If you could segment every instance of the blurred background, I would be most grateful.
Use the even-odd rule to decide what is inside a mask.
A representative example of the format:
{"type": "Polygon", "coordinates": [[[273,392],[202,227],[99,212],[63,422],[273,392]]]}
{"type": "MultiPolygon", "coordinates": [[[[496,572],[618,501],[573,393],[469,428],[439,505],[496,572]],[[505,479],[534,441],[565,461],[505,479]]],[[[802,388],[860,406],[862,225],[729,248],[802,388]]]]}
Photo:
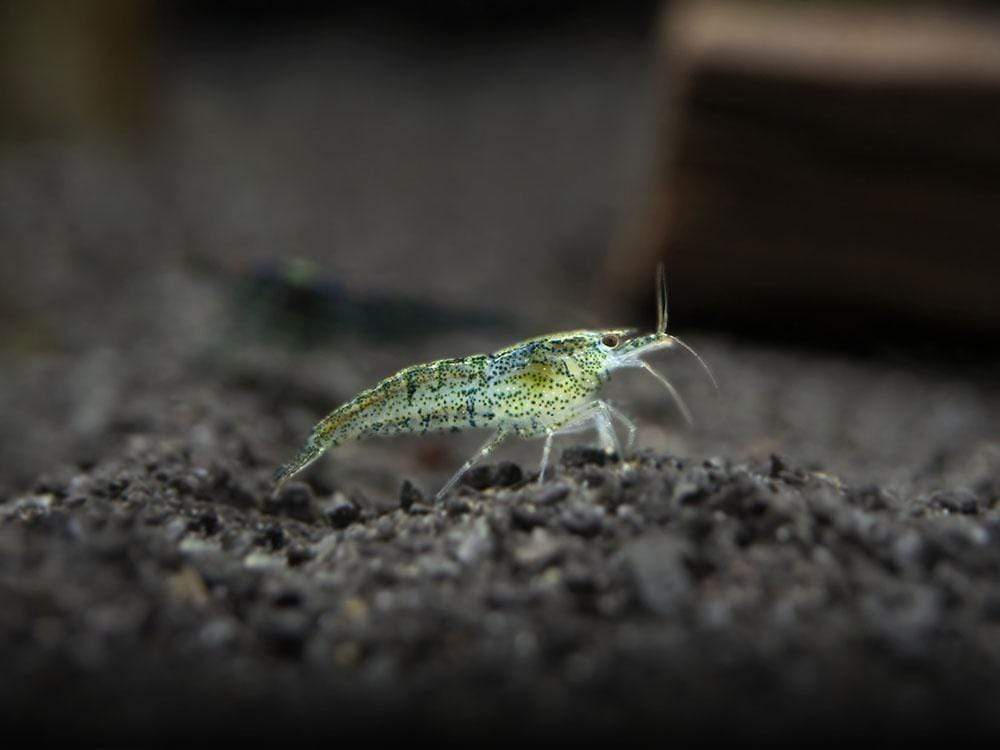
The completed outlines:
{"type": "MultiPolygon", "coordinates": [[[[1000,10],[993,3],[806,0],[726,2],[195,2],[191,0],[0,0],[0,661],[0,703],[36,736],[87,728],[131,734],[271,732],[285,742],[312,727],[385,729],[408,717],[438,739],[449,731],[589,733],[589,727],[711,731],[873,735],[894,726],[925,739],[925,727],[995,728],[1000,658],[1000,304],[1000,10]],[[575,451],[542,488],[532,484],[541,442],[510,441],[495,458],[515,462],[432,507],[428,499],[484,439],[480,433],[403,438],[340,447],[275,494],[271,477],[328,411],[385,376],[414,363],[498,349],[522,338],[571,328],[655,324],[653,272],[660,259],[668,270],[671,330],[697,349],[718,376],[719,392],[683,351],[652,358],[685,396],[697,420],[688,427],[659,384],[640,371],[616,375],[609,398],[637,421],[643,461],[598,465],[606,457],[575,451]]],[[[560,438],[558,451],[589,437],[560,438]]]]}
{"type": "MultiPolygon", "coordinates": [[[[21,489],[55,464],[89,465],[145,439],[192,439],[210,459],[234,423],[258,427],[251,450],[263,466],[280,463],[329,409],[400,366],[494,349],[526,336],[567,328],[653,324],[654,264],[667,260],[673,332],[688,336],[717,372],[722,388],[716,396],[690,361],[673,354],[657,360],[690,399],[698,424],[687,429],[656,385],[630,373],[614,385],[614,401],[641,418],[641,445],[682,455],[761,459],[775,452],[857,481],[879,479],[900,487],[933,486],[996,467],[1000,168],[1000,21],[991,3],[806,2],[319,3],[6,0],[0,7],[0,457],[0,490],[21,489]]],[[[392,494],[406,475],[431,491],[480,439],[449,436],[345,448],[316,470],[327,485],[392,494]]],[[[536,462],[538,445],[512,445],[502,456],[536,462]]]]}

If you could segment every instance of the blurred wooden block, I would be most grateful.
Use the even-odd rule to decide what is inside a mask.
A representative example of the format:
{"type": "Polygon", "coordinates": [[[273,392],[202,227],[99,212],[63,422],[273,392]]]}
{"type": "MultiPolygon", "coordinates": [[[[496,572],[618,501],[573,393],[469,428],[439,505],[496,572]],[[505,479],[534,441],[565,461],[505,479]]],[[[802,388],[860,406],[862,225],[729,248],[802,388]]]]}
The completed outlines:
{"type": "Polygon", "coordinates": [[[666,258],[675,319],[739,330],[799,331],[863,336],[871,329],[917,329],[926,324],[978,332],[1000,332],[1000,22],[913,10],[836,5],[703,2],[681,4],[668,16],[664,40],[667,102],[663,127],[662,180],[649,216],[610,258],[608,272],[618,290],[649,306],[651,271],[657,258],[666,258]]]}
{"type": "Polygon", "coordinates": [[[155,41],[152,28],[153,4],[150,0],[4,0],[0,5],[0,140],[19,142],[56,137],[117,136],[137,130],[147,123],[151,106],[153,45],[155,41]]]}

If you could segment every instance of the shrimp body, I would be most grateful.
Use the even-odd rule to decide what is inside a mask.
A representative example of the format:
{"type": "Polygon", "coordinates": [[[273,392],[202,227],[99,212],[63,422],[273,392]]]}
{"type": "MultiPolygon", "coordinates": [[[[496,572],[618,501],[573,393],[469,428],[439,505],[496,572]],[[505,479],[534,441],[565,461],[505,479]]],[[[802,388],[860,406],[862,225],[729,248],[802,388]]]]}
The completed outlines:
{"type": "Polygon", "coordinates": [[[509,435],[546,438],[541,471],[543,480],[553,436],[594,426],[606,450],[621,452],[611,418],[616,418],[628,427],[630,448],[636,428],[623,414],[597,396],[615,369],[626,367],[646,368],[666,385],[687,417],[687,410],[671,384],[639,357],[644,353],[672,346],[679,341],[665,332],[665,296],[661,294],[660,331],[632,338],[630,329],[582,330],[547,335],[521,342],[493,353],[437,361],[405,368],[338,407],[315,426],[305,445],[294,458],[274,473],[279,485],[317,459],[325,451],[336,446],[373,437],[486,428],[495,433],[437,494],[441,496],[473,465],[490,454],[509,435]]]}

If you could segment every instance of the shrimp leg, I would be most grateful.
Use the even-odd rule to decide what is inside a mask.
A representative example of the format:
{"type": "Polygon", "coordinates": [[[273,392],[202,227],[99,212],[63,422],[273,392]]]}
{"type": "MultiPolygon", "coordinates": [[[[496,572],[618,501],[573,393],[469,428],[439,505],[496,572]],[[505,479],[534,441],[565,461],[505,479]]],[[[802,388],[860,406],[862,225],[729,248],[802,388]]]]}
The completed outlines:
{"type": "MultiPolygon", "coordinates": [[[[621,455],[620,444],[608,414],[618,412],[601,400],[596,400],[587,404],[559,429],[547,432],[543,449],[538,482],[544,482],[549,460],[553,438],[558,435],[574,434],[592,428],[596,429],[603,449],[608,452],[615,452],[621,455]]],[[[630,440],[634,432],[634,425],[630,433],[630,440]]],[[[620,419],[623,418],[629,424],[626,418],[618,413],[620,419]]]]}
{"type": "Polygon", "coordinates": [[[543,449],[538,482],[542,484],[545,480],[545,476],[548,465],[552,442],[556,432],[552,431],[547,432],[543,449]]]}
{"type": "Polygon", "coordinates": [[[630,453],[634,447],[637,431],[637,427],[635,423],[620,410],[616,408],[607,402],[602,402],[610,415],[618,420],[625,426],[628,431],[627,445],[627,449],[630,453]]]}
{"type": "Polygon", "coordinates": [[[565,426],[558,430],[556,434],[569,434],[592,428],[596,430],[602,449],[609,453],[614,452],[621,456],[621,447],[620,442],[611,420],[612,408],[607,402],[599,399],[589,403],[582,409],[565,426]]]}
{"type": "Polygon", "coordinates": [[[492,454],[500,444],[509,434],[506,430],[500,429],[490,437],[472,457],[465,462],[462,466],[446,483],[438,492],[435,499],[439,501],[460,480],[463,475],[477,463],[492,454]]]}
{"type": "Polygon", "coordinates": [[[601,444],[601,446],[605,453],[614,453],[621,457],[622,454],[621,445],[613,426],[612,421],[607,411],[607,405],[601,401],[601,410],[594,417],[594,422],[601,444]]]}

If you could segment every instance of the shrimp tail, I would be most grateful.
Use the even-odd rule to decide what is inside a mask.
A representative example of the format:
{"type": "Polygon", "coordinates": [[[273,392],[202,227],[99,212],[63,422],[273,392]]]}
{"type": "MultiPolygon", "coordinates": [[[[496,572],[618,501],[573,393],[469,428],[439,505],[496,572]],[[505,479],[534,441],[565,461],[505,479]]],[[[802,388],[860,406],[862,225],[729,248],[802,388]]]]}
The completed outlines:
{"type": "Polygon", "coordinates": [[[279,467],[274,473],[273,479],[276,484],[276,488],[280,488],[286,481],[303,470],[320,457],[329,446],[321,443],[314,434],[309,439],[303,448],[288,462],[279,467]]]}

